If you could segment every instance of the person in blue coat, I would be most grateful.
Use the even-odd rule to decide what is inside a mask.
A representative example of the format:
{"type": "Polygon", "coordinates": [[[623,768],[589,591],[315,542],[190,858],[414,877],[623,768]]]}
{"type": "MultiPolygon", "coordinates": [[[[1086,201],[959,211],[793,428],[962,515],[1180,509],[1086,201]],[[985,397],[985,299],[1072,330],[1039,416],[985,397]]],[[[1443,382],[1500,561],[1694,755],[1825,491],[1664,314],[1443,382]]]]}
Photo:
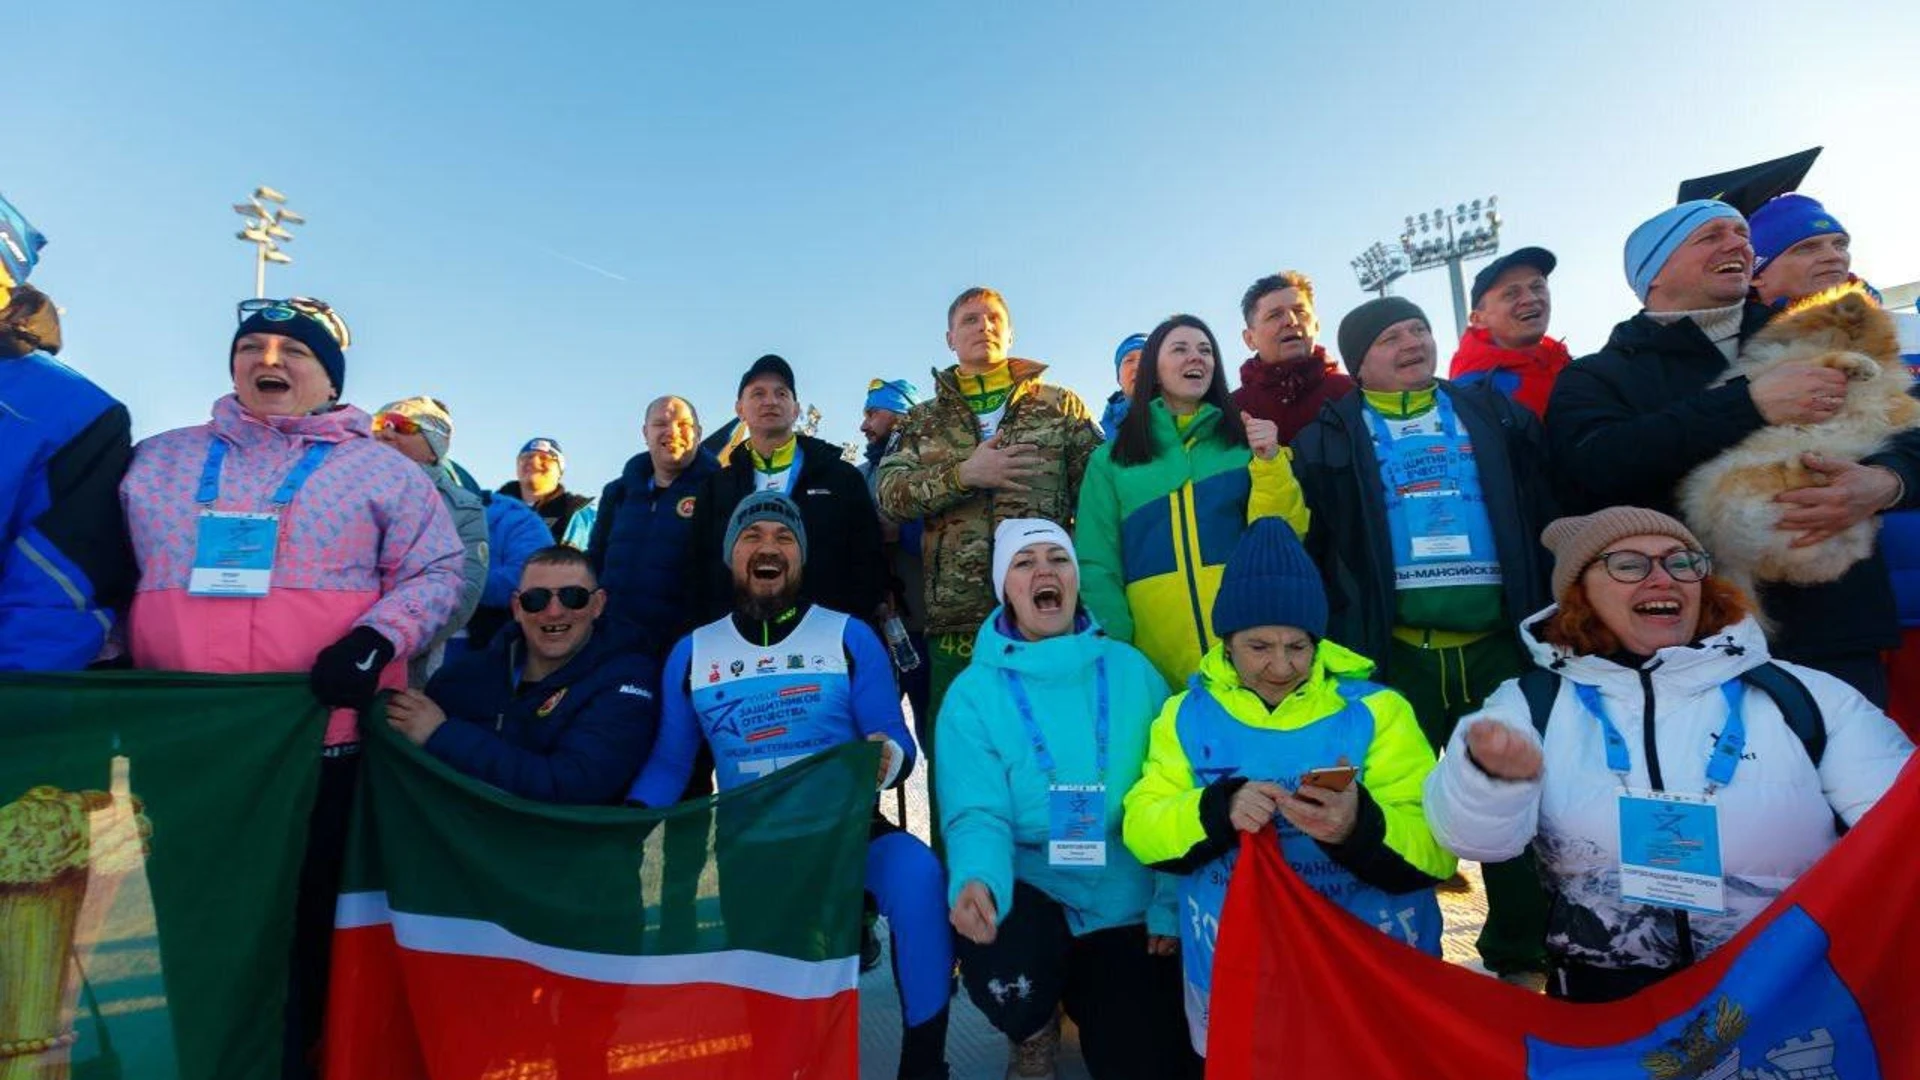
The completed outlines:
{"type": "Polygon", "coordinates": [[[478,607],[464,629],[447,644],[446,657],[449,661],[460,653],[484,651],[501,628],[512,620],[511,599],[529,556],[555,543],[546,524],[532,507],[511,496],[485,490],[457,462],[447,462],[462,485],[477,494],[484,504],[488,536],[489,570],[478,607]]]}
{"type": "Polygon", "coordinates": [[[121,608],[129,601],[137,575],[117,491],[131,457],[130,420],[126,407],[55,357],[62,344],[57,310],[49,297],[24,283],[45,241],[5,199],[0,197],[0,672],[77,670],[111,657],[110,636],[121,608]]]}
{"type": "Polygon", "coordinates": [[[388,722],[413,742],[460,771],[517,796],[551,803],[618,804],[651,752],[658,729],[657,669],[650,657],[617,648],[594,628],[607,603],[583,552],[555,544],[528,558],[513,600],[516,629],[499,635],[490,647],[447,664],[429,682],[425,691],[400,690],[388,704],[388,722]]]}
{"type": "Polygon", "coordinates": [[[1187,1044],[1173,880],[1145,868],[1121,842],[1122,799],[1142,774],[1152,724],[1170,693],[1153,663],[1131,646],[1108,637],[1079,604],[1078,567],[1071,538],[1058,524],[1041,519],[1009,519],[995,529],[993,570],[1000,606],[976,635],[972,664],[955,680],[942,707],[940,752],[935,767],[958,959],[970,998],[1011,1043],[1012,1076],[1048,1076],[1060,1036],[1058,1009],[1075,1020],[1088,1069],[1095,1079],[1199,1076],[1200,1061],[1187,1044]],[[1028,993],[1005,992],[1024,979],[1028,993]]]}
{"type": "Polygon", "coordinates": [[[704,480],[721,467],[717,458],[701,449],[701,423],[691,403],[675,395],[655,399],[645,410],[644,429],[647,450],[628,460],[620,477],[604,487],[587,549],[590,561],[608,594],[604,631],[621,643],[659,657],[694,626],[688,596],[688,556],[692,522],[704,480]]]}

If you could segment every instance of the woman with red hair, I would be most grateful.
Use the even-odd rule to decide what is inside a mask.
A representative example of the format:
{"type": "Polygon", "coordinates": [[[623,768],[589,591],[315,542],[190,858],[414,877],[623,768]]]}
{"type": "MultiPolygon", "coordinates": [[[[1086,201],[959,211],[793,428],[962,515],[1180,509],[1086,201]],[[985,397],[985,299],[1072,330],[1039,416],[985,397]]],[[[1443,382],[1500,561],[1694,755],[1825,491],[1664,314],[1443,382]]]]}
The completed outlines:
{"type": "Polygon", "coordinates": [[[1770,659],[1766,639],[1740,589],[1711,575],[1711,559],[1683,523],[1650,509],[1618,507],[1551,523],[1541,538],[1554,555],[1553,592],[1559,603],[1521,624],[1521,634],[1540,669],[1500,686],[1479,714],[1463,719],[1426,787],[1424,805],[1435,837],[1462,858],[1494,862],[1515,857],[1531,842],[1553,902],[1548,931],[1549,993],[1574,1001],[1618,1000],[1687,966],[1726,942],[1809,867],[1887,791],[1914,748],[1889,719],[1849,685],[1820,671],[1770,659]]]}

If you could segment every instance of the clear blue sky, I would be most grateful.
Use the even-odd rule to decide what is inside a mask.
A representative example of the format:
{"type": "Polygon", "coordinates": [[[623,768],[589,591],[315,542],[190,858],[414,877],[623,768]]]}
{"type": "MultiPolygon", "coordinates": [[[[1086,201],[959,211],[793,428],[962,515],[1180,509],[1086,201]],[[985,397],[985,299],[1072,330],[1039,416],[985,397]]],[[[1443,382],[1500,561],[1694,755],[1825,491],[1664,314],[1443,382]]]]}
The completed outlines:
{"type": "MultiPolygon", "coordinates": [[[[1886,285],[1919,278],[1920,12],[1913,3],[1775,4],[1720,5],[1498,3],[1410,12],[1407,5],[1029,3],[721,4],[422,2],[228,5],[71,1],[11,5],[8,35],[13,84],[0,186],[52,240],[34,280],[66,308],[67,359],[130,404],[138,436],[200,420],[224,390],[233,301],[251,292],[253,262],[228,205],[265,182],[310,218],[267,291],[328,297],[353,325],[346,397],[365,407],[424,391],[449,401],[457,424],[453,453],[486,481],[504,480],[525,437],[550,433],[568,448],[570,486],[596,491],[640,445],[640,409],[661,392],[689,395],[713,426],[730,411],[738,372],[766,350],[787,355],[834,441],[852,439],[867,378],[908,375],[927,390],[953,294],[989,282],[1010,297],[1018,354],[1042,359],[1095,406],[1112,388],[1111,348],[1178,309],[1209,319],[1237,365],[1240,291],[1259,274],[1296,266],[1317,279],[1326,341],[1360,294],[1348,259],[1420,209],[1499,194],[1508,247],[1537,242],[1558,252],[1553,333],[1590,352],[1635,305],[1619,270],[1624,233],[1672,199],[1677,180],[1824,143],[1809,185],[1854,233],[1857,270],[1886,285]]],[[[1444,271],[1428,271],[1397,287],[1426,307],[1444,337],[1451,322],[1444,271]]]]}

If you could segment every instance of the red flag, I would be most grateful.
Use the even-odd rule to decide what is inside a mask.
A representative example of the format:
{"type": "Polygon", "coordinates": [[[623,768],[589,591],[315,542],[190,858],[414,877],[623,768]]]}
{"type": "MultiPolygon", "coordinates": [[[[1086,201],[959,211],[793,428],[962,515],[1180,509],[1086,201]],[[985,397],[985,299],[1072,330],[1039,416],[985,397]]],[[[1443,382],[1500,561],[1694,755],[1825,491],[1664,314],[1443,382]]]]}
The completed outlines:
{"type": "Polygon", "coordinates": [[[1273,843],[1246,836],[1223,914],[1212,987],[1208,1080],[1335,1076],[1369,1080],[1604,1080],[1774,1079],[1837,1080],[1920,1077],[1920,1026],[1911,1021],[1920,998],[1920,928],[1913,917],[1920,897],[1920,858],[1914,858],[1910,840],[1920,828],[1920,766],[1914,766],[1837,847],[1726,946],[1685,972],[1618,1003],[1575,1005],[1533,994],[1394,942],[1323,899],[1292,872],[1273,843]]]}

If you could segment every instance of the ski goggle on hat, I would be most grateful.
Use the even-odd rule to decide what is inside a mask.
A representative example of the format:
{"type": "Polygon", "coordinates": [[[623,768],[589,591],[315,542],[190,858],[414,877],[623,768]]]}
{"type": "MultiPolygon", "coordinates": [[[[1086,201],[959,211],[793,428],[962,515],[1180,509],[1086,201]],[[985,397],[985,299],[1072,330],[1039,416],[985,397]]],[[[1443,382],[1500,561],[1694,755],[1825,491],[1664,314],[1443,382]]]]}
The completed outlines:
{"type": "Polygon", "coordinates": [[[253,298],[240,301],[237,305],[238,322],[244,323],[249,317],[257,314],[270,322],[286,322],[298,317],[304,317],[320,324],[343,350],[352,346],[351,332],[340,315],[325,302],[317,299],[296,296],[284,299],[253,298]]]}

